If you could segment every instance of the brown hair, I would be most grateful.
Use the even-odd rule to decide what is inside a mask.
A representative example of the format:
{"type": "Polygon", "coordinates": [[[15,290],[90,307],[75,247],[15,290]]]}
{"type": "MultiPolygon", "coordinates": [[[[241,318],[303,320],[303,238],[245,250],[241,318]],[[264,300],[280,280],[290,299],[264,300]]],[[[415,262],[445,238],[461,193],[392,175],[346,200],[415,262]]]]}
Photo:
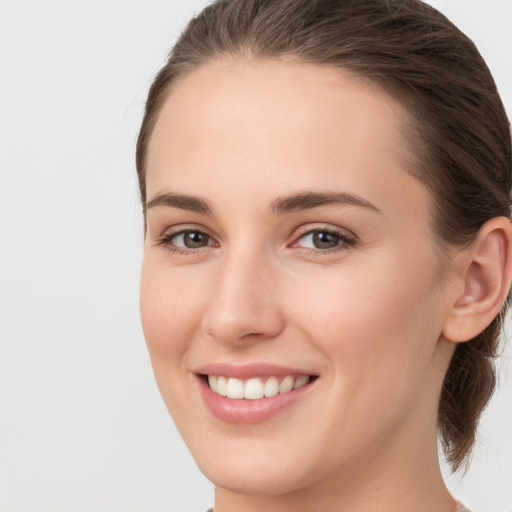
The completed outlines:
{"type": "MultiPolygon", "coordinates": [[[[226,57],[275,58],[292,58],[302,62],[342,67],[381,86],[405,105],[410,114],[409,139],[413,149],[414,165],[411,171],[430,189],[435,200],[434,227],[442,246],[470,243],[479,228],[492,217],[510,216],[511,158],[510,126],[491,73],[473,43],[444,16],[419,0],[216,0],[191,20],[174,47],[167,62],[157,75],[150,89],[137,145],[137,167],[143,208],[146,201],[145,176],[148,147],[153,128],[166,98],[179,79],[211,60],[226,57]]],[[[474,443],[478,421],[494,390],[496,382],[494,362],[507,301],[498,317],[479,335],[470,341],[458,344],[443,384],[438,413],[438,429],[445,453],[454,470],[464,467],[474,443]]]]}

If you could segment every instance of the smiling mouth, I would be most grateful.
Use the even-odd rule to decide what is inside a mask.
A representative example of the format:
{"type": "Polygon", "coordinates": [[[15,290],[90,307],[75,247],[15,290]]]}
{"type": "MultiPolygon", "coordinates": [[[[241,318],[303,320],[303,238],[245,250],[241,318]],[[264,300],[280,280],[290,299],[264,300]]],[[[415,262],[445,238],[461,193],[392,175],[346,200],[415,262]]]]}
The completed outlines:
{"type": "Polygon", "coordinates": [[[211,390],[218,395],[232,399],[244,400],[256,400],[264,398],[271,398],[280,394],[285,394],[305,386],[317,378],[311,375],[254,377],[249,379],[244,380],[232,377],[213,375],[204,375],[211,390]]]}

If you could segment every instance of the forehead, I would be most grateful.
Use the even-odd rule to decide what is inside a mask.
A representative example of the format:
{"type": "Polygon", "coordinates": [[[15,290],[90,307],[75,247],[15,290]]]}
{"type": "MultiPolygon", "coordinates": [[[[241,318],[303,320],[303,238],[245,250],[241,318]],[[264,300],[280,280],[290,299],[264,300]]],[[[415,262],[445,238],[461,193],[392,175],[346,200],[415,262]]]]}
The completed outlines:
{"type": "Polygon", "coordinates": [[[379,132],[387,146],[405,154],[402,126],[407,114],[404,107],[387,94],[378,86],[345,70],[331,66],[275,60],[222,60],[209,63],[180,79],[174,86],[161,111],[152,135],[149,158],[152,158],[153,148],[161,149],[161,143],[172,143],[171,136],[179,136],[185,139],[197,136],[203,131],[213,130],[220,135],[213,140],[209,139],[202,141],[220,144],[221,135],[228,135],[231,143],[246,142],[249,137],[255,143],[258,139],[258,132],[265,136],[272,126],[279,137],[277,142],[283,146],[288,142],[298,142],[298,138],[308,138],[311,147],[321,136],[327,143],[331,135],[339,145],[350,137],[379,132]],[[346,129],[339,131],[343,122],[351,124],[350,133],[346,129]],[[369,116],[359,115],[369,112],[369,116]]]}
{"type": "MultiPolygon", "coordinates": [[[[421,196],[425,194],[425,188],[407,172],[410,158],[405,131],[407,113],[402,105],[378,87],[342,69],[321,65],[278,61],[230,61],[225,60],[208,64],[186,76],[177,83],[163,106],[150,141],[147,164],[147,198],[168,188],[192,188],[200,195],[208,195],[214,185],[223,180],[227,188],[245,187],[249,200],[256,189],[277,195],[298,191],[289,189],[328,189],[341,187],[364,197],[370,195],[372,202],[413,185],[421,196]]],[[[401,201],[406,204],[411,191],[401,201]]]]}

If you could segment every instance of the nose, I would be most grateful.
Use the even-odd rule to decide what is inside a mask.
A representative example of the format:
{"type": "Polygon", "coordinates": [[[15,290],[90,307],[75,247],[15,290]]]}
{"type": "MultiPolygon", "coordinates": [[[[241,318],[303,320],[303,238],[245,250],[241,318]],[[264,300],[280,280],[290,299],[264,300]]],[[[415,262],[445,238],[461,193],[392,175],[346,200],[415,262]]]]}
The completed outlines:
{"type": "Polygon", "coordinates": [[[276,271],[267,260],[254,254],[250,255],[240,255],[232,254],[219,264],[214,290],[202,319],[202,328],[204,333],[221,343],[236,346],[246,346],[251,343],[276,337],[284,327],[284,319],[278,303],[278,287],[276,281],[276,271]]]}

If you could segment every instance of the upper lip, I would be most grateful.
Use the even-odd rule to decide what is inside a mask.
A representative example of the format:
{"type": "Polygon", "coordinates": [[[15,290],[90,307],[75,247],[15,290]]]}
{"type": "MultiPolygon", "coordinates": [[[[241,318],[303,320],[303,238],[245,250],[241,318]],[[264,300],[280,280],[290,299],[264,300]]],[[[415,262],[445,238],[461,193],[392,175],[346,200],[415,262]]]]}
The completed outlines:
{"type": "Polygon", "coordinates": [[[304,375],[316,375],[309,371],[268,363],[253,363],[240,365],[236,365],[227,363],[215,362],[217,363],[209,363],[196,368],[195,373],[205,375],[212,375],[230,377],[241,379],[247,379],[255,377],[284,376],[292,376],[296,377],[304,375]]]}

